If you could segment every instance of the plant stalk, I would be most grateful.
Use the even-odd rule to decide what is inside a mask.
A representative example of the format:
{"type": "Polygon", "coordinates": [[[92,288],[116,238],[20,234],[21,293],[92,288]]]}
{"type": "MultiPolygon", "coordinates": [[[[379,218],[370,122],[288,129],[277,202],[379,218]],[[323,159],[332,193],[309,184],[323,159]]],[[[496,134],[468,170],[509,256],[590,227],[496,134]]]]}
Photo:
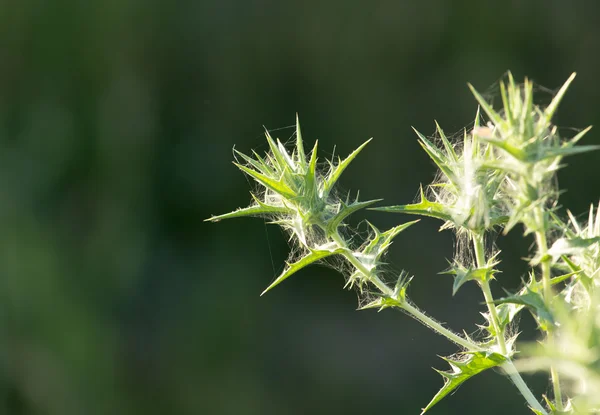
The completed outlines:
{"type": "MultiPolygon", "coordinates": [[[[429,317],[416,307],[405,301],[400,307],[420,322],[437,333],[444,336],[449,340],[457,344],[470,351],[483,351],[484,349],[480,346],[464,338],[444,327],[439,323],[429,317]]],[[[360,262],[348,248],[346,241],[337,232],[331,237],[340,247],[345,249],[343,254],[346,259],[386,296],[393,297],[393,290],[384,283],[377,275],[367,268],[360,262]]]]}
{"type": "MultiPolygon", "coordinates": [[[[498,345],[501,354],[507,357],[507,350],[504,335],[504,330],[500,328],[499,320],[490,287],[489,282],[486,277],[480,284],[490,315],[490,319],[495,332],[498,345]]],[[[476,260],[478,268],[485,268],[486,266],[484,240],[482,235],[473,234],[472,238],[476,256],[476,260]]]]}
{"type": "Polygon", "coordinates": [[[505,372],[510,378],[521,394],[525,399],[530,407],[540,412],[545,415],[547,415],[547,412],[535,397],[529,388],[520,375],[518,371],[511,360],[509,359],[501,366],[505,372]]]}
{"type": "MultiPolygon", "coordinates": [[[[548,247],[546,235],[546,222],[545,213],[542,206],[536,210],[536,217],[538,224],[538,229],[535,233],[535,237],[538,248],[538,254],[541,259],[540,265],[542,273],[543,295],[545,304],[549,307],[553,300],[553,291],[551,285],[551,273],[549,260],[546,258],[548,254],[548,247]]],[[[556,406],[558,411],[563,411],[564,409],[562,398],[562,394],[559,375],[555,367],[551,365],[550,370],[556,406]]],[[[548,347],[552,347],[554,343],[554,334],[551,327],[547,332],[548,347]]]]}
{"type": "MultiPolygon", "coordinates": [[[[490,320],[496,334],[496,337],[501,354],[506,357],[507,361],[502,366],[505,372],[520,392],[530,406],[544,414],[547,413],[533,394],[514,365],[508,354],[504,334],[504,330],[500,328],[499,320],[488,280],[486,279],[480,284],[490,315],[490,320]]],[[[477,265],[480,269],[486,267],[484,239],[482,235],[473,234],[472,237],[477,265]]]]}

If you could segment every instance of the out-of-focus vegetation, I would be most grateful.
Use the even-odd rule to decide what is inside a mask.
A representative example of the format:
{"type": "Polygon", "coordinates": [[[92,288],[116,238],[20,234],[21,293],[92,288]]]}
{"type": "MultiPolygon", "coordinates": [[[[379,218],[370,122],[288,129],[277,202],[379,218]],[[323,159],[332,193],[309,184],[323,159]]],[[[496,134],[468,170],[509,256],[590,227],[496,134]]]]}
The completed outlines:
{"type": "MultiPolygon", "coordinates": [[[[343,281],[329,270],[314,269],[283,287],[277,296],[257,297],[278,272],[287,250],[282,234],[256,221],[231,222],[217,226],[201,222],[208,216],[248,204],[245,179],[228,162],[232,148],[263,150],[262,125],[275,129],[293,125],[295,112],[300,112],[307,146],[317,139],[322,150],[345,154],[372,135],[376,138],[347,172],[342,185],[362,192],[364,200],[383,196],[389,205],[412,199],[417,183],[431,181],[431,164],[421,152],[409,126],[432,132],[434,115],[449,133],[470,123],[476,104],[464,86],[467,81],[483,89],[510,67],[518,78],[527,73],[540,85],[558,86],[573,70],[579,73],[557,116],[557,124],[578,127],[599,123],[597,75],[600,71],[600,5],[593,2],[528,1],[496,2],[447,1],[411,2],[140,1],[7,0],[0,3],[0,414],[314,414],[417,413],[440,384],[439,374],[426,369],[438,363],[433,356],[450,352],[453,347],[399,313],[352,312],[355,296],[339,289],[343,281]],[[366,179],[360,168],[377,164],[380,168],[366,179]]],[[[451,279],[438,275],[451,253],[449,237],[437,234],[436,223],[427,223],[405,245],[400,238],[393,248],[391,259],[404,269],[420,271],[411,288],[412,299],[441,296],[431,314],[457,327],[479,306],[479,292],[466,288],[448,301],[451,279]],[[433,241],[439,241],[439,255],[432,259],[420,255],[433,241]],[[430,279],[445,279],[434,290],[430,279]]],[[[600,194],[597,153],[581,156],[560,175],[561,187],[571,190],[560,200],[574,212],[586,211],[590,195],[600,194]]],[[[515,260],[502,264],[506,286],[517,286],[525,266],[520,260],[528,246],[516,241],[500,247],[515,260]]],[[[514,391],[508,380],[490,374],[463,386],[489,403],[490,386],[514,391]]],[[[498,414],[527,412],[519,399],[508,400],[499,395],[494,407],[498,414]]],[[[465,409],[458,398],[434,409],[441,414],[465,409]]],[[[396,220],[367,212],[368,218],[384,229],[396,220]]],[[[272,134],[287,140],[294,128],[284,128],[272,134]]],[[[598,143],[597,133],[591,131],[586,143],[598,143]]],[[[547,386],[542,378],[536,392],[544,393],[547,386]]],[[[476,402],[470,404],[473,413],[482,413],[476,402]]]]}

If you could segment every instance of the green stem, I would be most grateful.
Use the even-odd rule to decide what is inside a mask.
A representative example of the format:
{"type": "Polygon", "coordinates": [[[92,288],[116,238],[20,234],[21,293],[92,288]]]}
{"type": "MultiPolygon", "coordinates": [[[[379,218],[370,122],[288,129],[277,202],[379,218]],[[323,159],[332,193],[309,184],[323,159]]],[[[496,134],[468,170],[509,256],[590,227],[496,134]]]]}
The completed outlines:
{"type": "MultiPolygon", "coordinates": [[[[446,328],[436,321],[429,317],[419,309],[408,302],[404,302],[400,307],[414,318],[432,330],[470,351],[486,351],[481,346],[466,339],[446,328]]],[[[374,285],[385,295],[391,297],[393,296],[393,290],[389,287],[374,273],[363,264],[348,248],[346,241],[337,232],[330,237],[337,243],[339,247],[344,248],[344,257],[374,285]]],[[[507,356],[507,360],[502,366],[504,370],[531,407],[546,415],[547,413],[534,396],[514,366],[511,360],[507,356]]],[[[490,291],[491,305],[493,300],[490,291]]]]}
{"type": "Polygon", "coordinates": [[[541,265],[543,290],[543,294],[546,304],[551,304],[553,297],[553,293],[551,285],[551,273],[549,260],[546,258],[548,254],[548,246],[545,231],[545,221],[543,212],[537,215],[538,221],[542,222],[543,230],[534,232],[538,249],[538,253],[541,259],[541,265]]]}
{"type": "Polygon", "coordinates": [[[483,351],[484,349],[478,345],[461,337],[426,315],[416,307],[407,302],[406,302],[400,307],[423,324],[439,334],[444,336],[449,340],[457,344],[470,351],[483,351]]]}
{"type": "MultiPolygon", "coordinates": [[[[536,217],[538,224],[538,229],[535,233],[536,242],[538,247],[538,254],[542,260],[540,265],[542,273],[543,295],[545,303],[549,308],[553,300],[553,291],[551,285],[551,274],[550,263],[548,257],[548,247],[546,235],[546,221],[545,212],[542,206],[536,210],[536,217]]],[[[556,406],[559,411],[564,411],[562,399],[562,394],[559,375],[555,367],[551,366],[550,370],[556,406]]],[[[547,339],[550,349],[554,344],[554,336],[553,329],[549,328],[547,332],[547,339]]]]}
{"type": "Polygon", "coordinates": [[[506,374],[507,374],[518,389],[529,405],[532,408],[540,412],[545,415],[547,415],[547,412],[535,397],[520,375],[518,371],[511,360],[509,358],[502,366],[506,374]]]}
{"type": "Polygon", "coordinates": [[[507,349],[504,336],[504,330],[500,327],[499,320],[488,280],[481,283],[481,287],[483,292],[485,301],[488,305],[488,309],[490,313],[490,317],[494,330],[497,334],[496,337],[500,351],[501,355],[507,356],[507,349]]]}
{"type": "MultiPolygon", "coordinates": [[[[429,317],[416,307],[405,301],[400,307],[423,324],[439,334],[444,336],[449,340],[471,351],[483,351],[484,349],[480,346],[464,338],[444,327],[439,323],[429,317]]],[[[348,249],[346,241],[336,232],[331,238],[341,247],[345,249],[343,256],[374,285],[385,295],[389,297],[393,297],[393,290],[389,287],[374,273],[355,257],[355,255],[348,249]]]]}
{"type": "MultiPolygon", "coordinates": [[[[507,353],[507,349],[504,334],[504,330],[501,330],[499,320],[492,293],[490,287],[489,282],[486,278],[480,285],[490,314],[490,319],[495,332],[500,352],[508,360],[501,366],[530,406],[543,414],[547,413],[533,394],[515,367],[507,353]]],[[[477,264],[478,268],[482,268],[486,267],[484,240],[482,235],[473,234],[472,237],[477,264]]]]}
{"type": "MultiPolygon", "coordinates": [[[[504,330],[500,328],[499,320],[492,293],[490,288],[488,279],[486,277],[480,284],[490,315],[490,319],[495,332],[500,352],[503,356],[507,356],[507,350],[504,335],[504,330]]],[[[483,235],[479,235],[473,234],[472,237],[476,258],[478,268],[485,268],[486,266],[484,242],[483,235]]]]}

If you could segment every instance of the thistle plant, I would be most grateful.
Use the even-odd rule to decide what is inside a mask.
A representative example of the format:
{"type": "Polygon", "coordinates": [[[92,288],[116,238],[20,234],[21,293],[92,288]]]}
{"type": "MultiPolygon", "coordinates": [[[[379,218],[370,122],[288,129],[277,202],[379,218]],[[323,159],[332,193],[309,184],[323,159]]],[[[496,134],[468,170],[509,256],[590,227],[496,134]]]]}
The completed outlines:
{"type": "Polygon", "coordinates": [[[346,157],[318,162],[316,141],[310,153],[306,153],[298,119],[294,146],[289,149],[266,133],[269,150],[265,157],[253,152],[251,157],[236,150],[236,166],[257,182],[258,189],[250,206],[207,219],[211,221],[247,216],[262,217],[282,227],[289,235],[293,250],[284,270],[265,290],[263,294],[310,264],[319,263],[330,266],[345,275],[345,288],[355,288],[359,297],[359,309],[399,309],[457,345],[458,353],[444,359],[451,368],[440,372],[445,382],[423,410],[424,414],[470,378],[490,368],[497,368],[513,382],[534,414],[594,414],[600,411],[600,227],[600,208],[591,208],[586,222],[581,222],[570,212],[562,219],[556,177],[565,157],[593,150],[599,147],[576,145],[589,129],[585,129],[570,138],[561,137],[552,119],[574,76],[570,77],[546,107],[535,104],[532,83],[527,79],[519,85],[509,72],[505,82],[500,83],[501,109],[497,110],[469,84],[479,106],[472,130],[465,129],[459,137],[448,137],[436,122],[436,138],[430,139],[415,130],[420,144],[439,170],[435,182],[420,187],[418,199],[415,203],[374,208],[380,200],[359,201],[359,197],[341,196],[335,187],[340,176],[370,140],[346,157]],[[352,213],[365,208],[382,212],[398,213],[441,220],[440,230],[454,231],[457,248],[448,268],[440,273],[453,276],[453,295],[465,284],[472,281],[481,288],[484,320],[477,323],[472,335],[456,333],[425,313],[408,298],[407,289],[412,279],[406,271],[394,273],[385,261],[385,255],[394,238],[419,220],[406,222],[384,231],[367,221],[370,230],[366,236],[359,234],[346,222],[352,213]],[[532,234],[536,243],[529,255],[530,270],[521,289],[502,298],[493,298],[491,287],[499,275],[500,252],[492,242],[498,234],[505,234],[518,226],[522,227],[525,237],[532,234]],[[534,316],[539,333],[537,345],[517,343],[519,313],[526,309],[534,316]],[[522,378],[521,372],[548,371],[552,392],[551,396],[536,397],[522,378]]]}

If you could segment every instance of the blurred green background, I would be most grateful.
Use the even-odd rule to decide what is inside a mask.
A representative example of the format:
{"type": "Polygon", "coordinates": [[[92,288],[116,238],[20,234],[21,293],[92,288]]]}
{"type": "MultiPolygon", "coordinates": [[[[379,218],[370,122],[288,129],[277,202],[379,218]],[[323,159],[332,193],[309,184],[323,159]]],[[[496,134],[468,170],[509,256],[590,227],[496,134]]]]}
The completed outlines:
{"type": "MultiPolygon", "coordinates": [[[[419,147],[410,126],[431,135],[436,118],[448,133],[458,131],[472,121],[477,107],[466,86],[467,80],[487,93],[508,68],[554,90],[575,70],[579,73],[557,116],[557,124],[579,128],[599,123],[600,2],[534,1],[277,1],[7,0],[0,1],[0,414],[138,414],[417,414],[443,383],[431,367],[446,368],[437,355],[453,354],[455,347],[399,312],[356,312],[356,295],[341,289],[344,280],[332,270],[313,266],[260,299],[259,294],[282,268],[288,249],[284,234],[259,219],[204,223],[204,218],[249,204],[248,182],[232,164],[232,149],[265,151],[263,124],[284,141],[292,137],[295,112],[299,112],[308,147],[318,138],[322,154],[347,154],[372,135],[374,139],[342,178],[342,187],[393,204],[412,202],[420,183],[430,183],[435,169],[419,147]]],[[[466,286],[452,299],[450,276],[438,275],[453,251],[451,234],[436,232],[440,223],[426,220],[402,234],[392,248],[389,261],[416,274],[409,294],[417,304],[456,330],[475,331],[482,300],[476,286],[466,286]]],[[[432,414],[524,414],[529,412],[510,381],[490,371],[471,381],[432,410],[432,414]]],[[[600,196],[599,153],[568,160],[569,168],[561,172],[562,204],[580,213],[600,196]]],[[[523,260],[530,242],[517,231],[498,242],[504,252],[502,284],[515,289],[526,268],[523,260]]],[[[368,212],[358,216],[386,228],[409,218],[368,212]]],[[[544,376],[528,377],[538,396],[549,391],[544,376]]],[[[531,339],[532,320],[524,315],[522,339],[531,339]]],[[[592,130],[584,143],[599,143],[598,132],[592,130]]]]}

